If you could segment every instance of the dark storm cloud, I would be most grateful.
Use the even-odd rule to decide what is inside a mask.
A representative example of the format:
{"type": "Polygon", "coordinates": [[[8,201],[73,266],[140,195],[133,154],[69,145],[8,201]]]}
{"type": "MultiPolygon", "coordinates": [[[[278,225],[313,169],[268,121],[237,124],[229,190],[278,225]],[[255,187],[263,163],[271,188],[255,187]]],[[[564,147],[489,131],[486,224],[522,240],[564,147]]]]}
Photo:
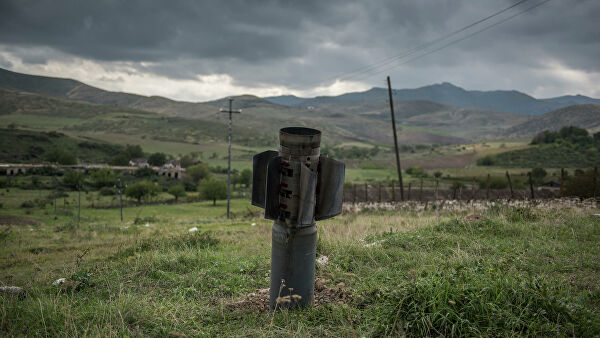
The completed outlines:
{"type": "MultiPolygon", "coordinates": [[[[68,54],[101,61],[131,61],[139,70],[175,78],[190,78],[200,74],[226,73],[232,75],[237,83],[248,86],[279,85],[300,89],[316,85],[323,79],[356,69],[438,37],[488,15],[517,1],[472,1],[466,0],[410,1],[383,0],[363,1],[155,1],[5,0],[0,3],[0,44],[12,46],[49,47],[68,54]]],[[[575,69],[598,71],[600,67],[600,32],[597,21],[600,16],[600,3],[595,0],[564,1],[554,0],[528,13],[450,48],[409,64],[425,72],[432,67],[452,69],[486,62],[489,66],[508,65],[515,70],[538,66],[542,59],[551,58],[575,69]]],[[[53,55],[42,51],[35,55],[20,55],[25,62],[42,62],[53,55]]],[[[542,1],[530,0],[510,13],[542,1]]],[[[433,74],[425,74],[423,78],[435,78],[433,74]]]]}

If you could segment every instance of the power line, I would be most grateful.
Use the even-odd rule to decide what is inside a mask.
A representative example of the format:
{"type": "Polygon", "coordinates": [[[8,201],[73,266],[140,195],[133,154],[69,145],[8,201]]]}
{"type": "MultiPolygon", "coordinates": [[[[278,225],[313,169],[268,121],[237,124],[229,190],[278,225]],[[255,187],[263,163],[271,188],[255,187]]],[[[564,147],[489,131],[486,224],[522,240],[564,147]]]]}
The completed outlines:
{"type": "Polygon", "coordinates": [[[431,54],[446,48],[450,46],[465,40],[473,36],[488,30],[503,23],[523,14],[532,10],[552,0],[545,0],[528,8],[522,11],[512,15],[492,24],[458,39],[454,40],[439,47],[422,54],[415,57],[389,67],[384,68],[377,71],[356,79],[358,81],[362,80],[381,73],[397,67],[417,60],[431,54]]]}
{"type": "Polygon", "coordinates": [[[385,58],[374,63],[357,69],[353,71],[336,75],[321,82],[337,79],[341,79],[358,75],[388,64],[395,61],[395,60],[404,58],[435,44],[458,34],[468,29],[497,16],[529,0],[521,0],[503,9],[459,29],[442,36],[435,39],[412,48],[400,54],[385,58]]]}

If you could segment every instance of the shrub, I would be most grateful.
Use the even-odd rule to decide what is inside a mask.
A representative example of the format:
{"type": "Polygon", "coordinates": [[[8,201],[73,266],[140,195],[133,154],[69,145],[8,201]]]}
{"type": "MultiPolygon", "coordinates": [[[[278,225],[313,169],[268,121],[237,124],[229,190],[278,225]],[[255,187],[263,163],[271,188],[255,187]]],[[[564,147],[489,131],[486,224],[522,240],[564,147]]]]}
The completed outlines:
{"type": "Polygon", "coordinates": [[[22,208],[31,208],[35,207],[35,203],[33,201],[29,200],[22,202],[20,206],[22,208]]]}
{"type": "Polygon", "coordinates": [[[84,183],[84,177],[82,173],[74,170],[68,170],[64,175],[62,180],[64,185],[72,189],[77,189],[77,187],[84,183]]]}
{"type": "Polygon", "coordinates": [[[211,174],[210,169],[206,164],[203,163],[191,166],[186,169],[185,177],[190,179],[193,181],[192,182],[196,183],[201,180],[208,178],[211,174]]]}
{"type": "Polygon", "coordinates": [[[477,160],[477,165],[484,166],[491,166],[495,164],[495,161],[493,157],[489,155],[485,156],[484,157],[477,160]]]}
{"type": "Polygon", "coordinates": [[[148,164],[152,165],[153,166],[161,166],[165,163],[167,158],[165,153],[154,153],[150,155],[148,159],[148,164]]]}
{"type": "Polygon", "coordinates": [[[116,183],[117,176],[115,172],[108,168],[102,168],[92,172],[91,174],[94,184],[97,188],[108,187],[113,187],[116,183]]]}
{"type": "MultiPolygon", "coordinates": [[[[594,191],[594,170],[590,169],[578,175],[576,175],[567,180],[565,186],[565,191],[567,196],[574,196],[586,198],[593,197],[594,191]]],[[[596,184],[600,186],[600,178],[597,178],[596,184]]],[[[599,190],[595,193],[598,194],[599,190]]],[[[596,189],[600,190],[599,188],[596,189]]]]}
{"type": "Polygon", "coordinates": [[[135,170],[134,175],[136,177],[142,178],[145,177],[151,177],[156,175],[156,172],[152,169],[148,167],[143,167],[135,170]]]}
{"type": "Polygon", "coordinates": [[[103,196],[110,196],[115,195],[116,192],[115,192],[113,188],[109,187],[103,187],[99,190],[99,194],[103,196]]]}
{"type": "Polygon", "coordinates": [[[61,149],[56,148],[47,151],[44,155],[44,159],[49,162],[56,163],[63,165],[72,165],[77,163],[76,156],[71,153],[61,149]]]}

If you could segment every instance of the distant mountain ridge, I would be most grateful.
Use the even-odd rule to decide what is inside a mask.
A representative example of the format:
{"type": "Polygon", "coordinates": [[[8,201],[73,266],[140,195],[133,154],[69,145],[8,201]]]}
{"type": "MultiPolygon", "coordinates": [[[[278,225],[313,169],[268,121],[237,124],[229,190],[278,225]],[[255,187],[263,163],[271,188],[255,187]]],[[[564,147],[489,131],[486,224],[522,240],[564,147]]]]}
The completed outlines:
{"type": "MultiPolygon", "coordinates": [[[[521,92],[513,90],[501,90],[489,91],[467,90],[446,82],[413,89],[393,89],[393,96],[396,101],[407,100],[426,100],[445,105],[463,108],[531,115],[539,115],[571,105],[580,104],[600,104],[600,100],[580,95],[570,96],[563,96],[545,99],[537,99],[521,92]]],[[[362,104],[377,101],[385,103],[388,99],[388,89],[376,87],[363,92],[348,93],[336,96],[321,96],[304,99],[289,95],[264,98],[267,100],[296,107],[319,107],[323,105],[358,103],[362,104]]]]}
{"type": "Polygon", "coordinates": [[[520,137],[525,136],[529,137],[545,130],[555,131],[565,126],[575,126],[590,130],[596,130],[600,129],[600,105],[592,104],[586,104],[584,105],[573,105],[550,112],[509,128],[504,132],[504,136],[513,137],[520,137]]]}

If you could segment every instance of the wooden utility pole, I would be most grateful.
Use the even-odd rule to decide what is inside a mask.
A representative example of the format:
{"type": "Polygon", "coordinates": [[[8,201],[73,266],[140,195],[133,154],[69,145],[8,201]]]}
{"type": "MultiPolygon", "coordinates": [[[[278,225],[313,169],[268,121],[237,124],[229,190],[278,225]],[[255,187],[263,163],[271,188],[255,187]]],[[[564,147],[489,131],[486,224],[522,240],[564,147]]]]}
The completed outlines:
{"type": "Polygon", "coordinates": [[[513,199],[514,199],[514,196],[513,189],[510,176],[508,171],[506,171],[506,175],[508,182],[510,190],[510,198],[513,199]]]}
{"type": "Polygon", "coordinates": [[[81,183],[78,183],[77,188],[78,186],[78,219],[77,217],[78,222],[78,226],[79,226],[80,220],[81,202],[81,183]]]}
{"type": "Polygon", "coordinates": [[[387,77],[388,91],[392,122],[394,141],[396,158],[396,162],[399,181],[400,187],[400,191],[401,199],[403,202],[404,198],[403,183],[402,177],[402,173],[399,155],[396,126],[395,119],[393,102],[391,84],[389,75],[387,77]]]}
{"type": "Polygon", "coordinates": [[[122,194],[122,183],[120,177],[118,180],[119,186],[120,204],[120,217],[122,223],[123,221],[123,211],[122,194]]]}
{"type": "Polygon", "coordinates": [[[532,200],[535,199],[534,193],[534,189],[533,184],[531,172],[529,172],[527,173],[530,187],[531,197],[532,200]]]}
{"type": "Polygon", "coordinates": [[[230,201],[231,193],[230,189],[231,179],[231,151],[232,129],[232,113],[241,113],[241,110],[232,110],[232,106],[233,98],[229,98],[229,110],[220,109],[220,112],[227,113],[229,114],[228,127],[228,160],[227,183],[227,218],[230,219],[230,201]]]}

